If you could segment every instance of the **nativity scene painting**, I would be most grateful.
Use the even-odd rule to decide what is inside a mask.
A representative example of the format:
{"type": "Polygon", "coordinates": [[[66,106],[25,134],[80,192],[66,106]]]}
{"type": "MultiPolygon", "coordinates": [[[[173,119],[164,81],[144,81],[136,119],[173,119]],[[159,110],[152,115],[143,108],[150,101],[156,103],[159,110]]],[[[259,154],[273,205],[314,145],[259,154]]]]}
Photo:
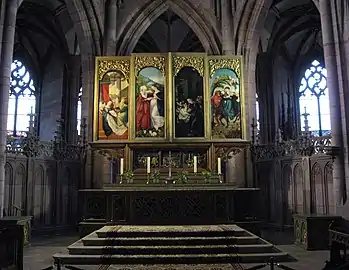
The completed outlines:
{"type": "Polygon", "coordinates": [[[136,138],[148,137],[155,138],[164,138],[165,118],[164,82],[165,80],[163,73],[158,69],[153,67],[145,67],[137,74],[135,89],[136,95],[135,106],[135,118],[136,138]]]}
{"type": "Polygon", "coordinates": [[[241,99],[240,83],[239,79],[233,70],[225,68],[221,68],[216,70],[212,77],[210,79],[211,107],[212,138],[221,139],[242,139],[241,114],[241,104],[240,97],[241,99]]]}
{"type": "Polygon", "coordinates": [[[128,99],[129,83],[122,72],[118,71],[110,71],[105,74],[100,82],[99,95],[98,136],[98,140],[128,140],[128,99]]]}
{"type": "Polygon", "coordinates": [[[177,74],[174,81],[175,95],[174,101],[175,103],[175,138],[199,138],[205,136],[204,119],[204,88],[203,79],[195,68],[188,67],[183,67],[177,74]]]}

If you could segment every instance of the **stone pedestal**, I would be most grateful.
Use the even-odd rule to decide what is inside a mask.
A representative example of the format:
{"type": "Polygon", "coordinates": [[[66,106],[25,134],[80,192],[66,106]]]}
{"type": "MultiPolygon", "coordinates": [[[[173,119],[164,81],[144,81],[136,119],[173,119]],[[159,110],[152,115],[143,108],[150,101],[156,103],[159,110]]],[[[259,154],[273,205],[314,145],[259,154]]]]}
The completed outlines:
{"type": "Polygon", "coordinates": [[[332,216],[310,215],[294,215],[294,224],[295,244],[300,246],[307,250],[325,250],[329,249],[329,227],[331,223],[335,220],[342,219],[338,216],[332,216]]]}
{"type": "Polygon", "coordinates": [[[22,226],[14,225],[7,227],[0,227],[0,269],[15,270],[23,270],[23,236],[22,232],[23,232],[22,226]]]}
{"type": "Polygon", "coordinates": [[[23,230],[23,234],[24,238],[23,239],[23,243],[24,247],[28,246],[30,245],[31,231],[31,221],[32,217],[30,216],[5,216],[7,217],[0,218],[0,228],[7,228],[15,226],[22,226],[23,230]]]}

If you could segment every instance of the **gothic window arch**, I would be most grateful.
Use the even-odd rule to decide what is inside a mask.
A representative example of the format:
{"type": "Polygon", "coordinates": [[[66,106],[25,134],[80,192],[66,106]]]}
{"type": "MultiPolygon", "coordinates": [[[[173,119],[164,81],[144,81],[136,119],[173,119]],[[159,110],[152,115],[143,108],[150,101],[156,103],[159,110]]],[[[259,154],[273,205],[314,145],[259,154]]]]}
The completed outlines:
{"type": "Polygon", "coordinates": [[[79,90],[78,96],[77,107],[77,129],[78,135],[81,135],[81,122],[82,106],[82,86],[79,90]]]}
{"type": "Polygon", "coordinates": [[[299,99],[300,117],[302,130],[305,130],[305,124],[304,122],[306,114],[309,125],[309,131],[311,131],[313,135],[320,136],[329,135],[331,131],[330,114],[330,110],[329,97],[327,85],[327,70],[321,65],[319,61],[315,60],[311,63],[309,68],[305,71],[304,75],[301,80],[301,84],[299,88],[299,99]]]}
{"type": "Polygon", "coordinates": [[[8,112],[7,125],[8,135],[17,137],[18,136],[26,136],[26,130],[27,132],[29,127],[30,115],[34,115],[36,104],[36,95],[35,91],[34,82],[27,68],[22,62],[18,60],[14,60],[11,66],[11,73],[10,84],[9,97],[8,112]]]}

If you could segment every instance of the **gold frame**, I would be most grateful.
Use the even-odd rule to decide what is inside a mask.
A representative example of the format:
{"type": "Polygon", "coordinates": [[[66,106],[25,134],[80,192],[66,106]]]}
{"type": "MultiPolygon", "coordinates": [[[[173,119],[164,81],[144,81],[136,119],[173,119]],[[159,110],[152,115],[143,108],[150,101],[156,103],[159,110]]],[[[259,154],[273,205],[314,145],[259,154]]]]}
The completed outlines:
{"type": "Polygon", "coordinates": [[[169,53],[135,53],[131,55],[131,71],[132,89],[131,93],[130,102],[132,110],[130,115],[131,117],[130,121],[131,133],[130,140],[134,142],[138,141],[142,143],[153,143],[161,141],[167,141],[170,137],[169,126],[170,122],[169,115],[169,106],[167,101],[169,100],[169,92],[172,90],[168,86],[168,77],[169,68],[168,63],[169,53]],[[164,137],[158,137],[152,138],[146,137],[144,138],[140,137],[136,137],[136,133],[135,120],[136,115],[135,108],[136,110],[135,96],[136,76],[140,70],[147,67],[153,67],[159,69],[163,73],[164,77],[164,92],[165,101],[164,105],[165,117],[164,133],[164,137]],[[145,63],[136,64],[137,57],[145,59],[145,63]],[[162,64],[161,62],[161,58],[164,58],[162,64]],[[148,59],[148,64],[146,61],[148,59]]]}
{"type": "Polygon", "coordinates": [[[225,68],[230,69],[234,71],[238,77],[240,81],[240,97],[241,103],[240,101],[241,111],[241,138],[213,138],[212,133],[212,113],[210,110],[209,117],[210,137],[209,139],[212,143],[225,141],[226,142],[243,142],[247,141],[246,138],[247,133],[246,126],[245,103],[244,77],[243,57],[241,56],[207,56],[207,73],[208,86],[207,93],[211,96],[210,81],[211,77],[214,72],[219,69],[225,68]],[[210,63],[212,60],[215,66],[210,63]]]}
{"type": "Polygon", "coordinates": [[[207,142],[210,137],[208,126],[209,108],[207,105],[207,101],[209,96],[207,90],[208,85],[206,79],[207,71],[207,67],[206,63],[207,53],[190,53],[185,52],[181,53],[171,53],[171,61],[172,61],[169,80],[171,80],[172,91],[171,96],[171,106],[172,120],[175,120],[175,103],[175,90],[174,92],[175,77],[180,70],[185,67],[191,67],[197,70],[202,77],[203,81],[203,87],[204,109],[204,137],[175,137],[175,123],[176,122],[172,121],[171,126],[172,131],[173,135],[173,141],[178,142],[190,141],[201,142],[207,142]],[[175,59],[178,59],[180,62],[176,63],[175,59]]]}
{"type": "Polygon", "coordinates": [[[95,62],[95,84],[94,95],[93,118],[93,143],[109,144],[114,143],[125,143],[129,142],[130,136],[132,131],[130,128],[130,123],[128,123],[129,127],[128,128],[128,140],[102,140],[98,139],[99,115],[99,109],[100,83],[102,77],[107,73],[111,71],[119,71],[123,73],[126,79],[128,79],[129,83],[128,100],[130,100],[131,80],[131,60],[129,56],[114,57],[106,56],[101,57],[96,57],[95,62]]]}
{"type": "MultiPolygon", "coordinates": [[[[145,54],[141,53],[133,54],[130,56],[110,56],[96,57],[94,100],[93,115],[93,139],[92,143],[100,146],[114,144],[159,144],[171,143],[175,145],[180,142],[185,143],[207,143],[238,142],[247,142],[247,131],[245,109],[245,98],[243,56],[209,56],[204,53],[188,53],[149,53],[145,54]],[[142,67],[157,67],[154,63],[154,58],[164,58],[160,70],[164,71],[165,111],[165,132],[164,137],[158,138],[142,138],[136,137],[135,128],[135,88],[137,67],[135,62],[137,57],[144,58],[143,61],[147,61],[147,57],[151,61],[142,67]],[[173,89],[176,72],[173,61],[176,57],[186,59],[177,66],[178,71],[185,66],[190,66],[198,69],[194,60],[201,58],[203,59],[203,64],[198,71],[203,74],[204,86],[204,110],[205,136],[198,138],[175,138],[174,107],[174,102],[175,94],[173,89]],[[221,139],[212,137],[212,115],[210,103],[211,92],[210,85],[210,81],[212,70],[212,61],[216,62],[215,69],[222,68],[228,68],[234,70],[237,74],[240,80],[241,118],[241,130],[242,138],[221,139]],[[128,94],[129,106],[129,115],[128,140],[102,140],[98,139],[98,132],[100,84],[100,79],[108,72],[113,70],[118,70],[124,74],[129,81],[129,90],[128,94]],[[231,67],[231,62],[237,63],[238,70],[231,67]]],[[[127,151],[131,151],[129,147],[127,151]]]]}

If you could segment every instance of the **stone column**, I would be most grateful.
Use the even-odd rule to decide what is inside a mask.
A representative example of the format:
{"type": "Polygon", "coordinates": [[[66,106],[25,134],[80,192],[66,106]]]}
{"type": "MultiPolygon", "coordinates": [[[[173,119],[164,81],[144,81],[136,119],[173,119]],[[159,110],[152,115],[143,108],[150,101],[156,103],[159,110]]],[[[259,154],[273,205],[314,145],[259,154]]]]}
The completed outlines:
{"type": "Polygon", "coordinates": [[[346,123],[349,116],[346,110],[346,105],[348,101],[348,79],[349,75],[346,69],[349,63],[348,55],[349,51],[349,7],[347,1],[338,1],[320,0],[319,4],[321,17],[324,53],[327,72],[327,82],[329,90],[331,119],[332,141],[332,146],[340,148],[340,154],[335,159],[333,166],[333,173],[334,193],[336,204],[336,210],[338,214],[342,214],[348,217],[349,215],[348,211],[342,211],[346,200],[345,187],[349,187],[348,146],[347,141],[348,131],[348,127],[346,123]]]}
{"type": "Polygon", "coordinates": [[[233,27],[232,20],[232,13],[231,0],[221,0],[221,12],[222,16],[221,19],[222,39],[222,50],[224,55],[233,55],[235,50],[234,49],[233,27]]]}
{"type": "Polygon", "coordinates": [[[77,108],[78,96],[81,85],[81,73],[80,69],[81,65],[81,61],[80,56],[74,55],[70,55],[68,61],[68,73],[69,71],[68,77],[69,81],[68,82],[68,89],[70,90],[65,92],[65,95],[67,95],[66,100],[68,105],[65,109],[65,114],[67,118],[71,118],[65,123],[66,138],[69,143],[77,143],[77,108]]]}
{"type": "Polygon", "coordinates": [[[16,16],[19,5],[19,1],[13,1],[0,1],[1,9],[5,8],[5,12],[0,12],[0,14],[5,18],[0,18],[0,22],[3,22],[2,28],[1,44],[0,61],[0,218],[3,214],[4,204],[4,195],[6,154],[5,152],[6,148],[7,128],[8,103],[9,99],[9,94],[11,70],[11,66],[13,55],[14,40],[15,34],[16,16]]]}
{"type": "Polygon", "coordinates": [[[117,20],[118,4],[118,0],[110,0],[106,2],[105,7],[106,19],[104,41],[104,55],[111,56],[116,54],[116,36],[117,20]]]}
{"type": "Polygon", "coordinates": [[[258,55],[257,60],[257,64],[256,69],[258,76],[257,86],[259,89],[259,93],[258,97],[259,99],[260,113],[259,117],[260,122],[261,142],[264,144],[270,143],[274,141],[276,132],[276,121],[277,115],[275,105],[275,101],[273,89],[273,79],[272,72],[268,72],[273,69],[272,60],[272,56],[269,52],[265,52],[258,55]]]}

